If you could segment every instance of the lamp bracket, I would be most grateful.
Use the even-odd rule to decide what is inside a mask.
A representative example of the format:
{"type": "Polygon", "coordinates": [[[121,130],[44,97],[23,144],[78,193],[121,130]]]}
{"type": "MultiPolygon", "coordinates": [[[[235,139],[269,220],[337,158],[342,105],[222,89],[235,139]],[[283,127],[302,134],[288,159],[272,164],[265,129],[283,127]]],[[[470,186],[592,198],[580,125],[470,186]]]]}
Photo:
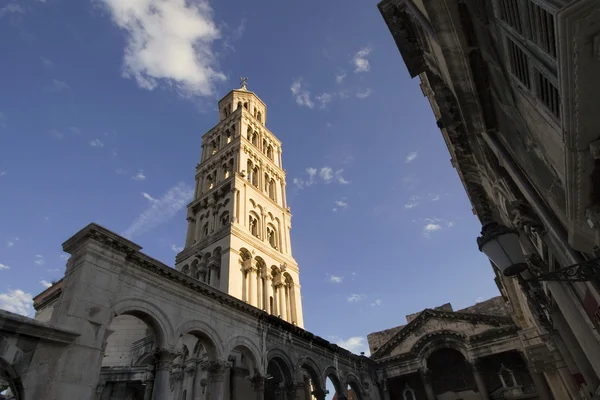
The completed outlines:
{"type": "Polygon", "coordinates": [[[536,276],[525,280],[526,282],[545,281],[558,281],[581,282],[587,282],[595,279],[600,281],[600,257],[589,260],[553,271],[540,273],[534,269],[530,271],[536,276]]]}

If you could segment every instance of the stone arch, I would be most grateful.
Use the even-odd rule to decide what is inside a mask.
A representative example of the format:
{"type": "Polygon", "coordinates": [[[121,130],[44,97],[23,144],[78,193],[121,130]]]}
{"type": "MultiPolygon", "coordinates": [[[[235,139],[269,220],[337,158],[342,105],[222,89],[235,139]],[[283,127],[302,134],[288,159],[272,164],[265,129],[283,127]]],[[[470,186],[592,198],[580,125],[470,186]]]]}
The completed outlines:
{"type": "Polygon", "coordinates": [[[16,400],[22,400],[25,398],[24,394],[24,390],[21,378],[15,369],[14,366],[15,361],[19,359],[22,353],[20,349],[14,345],[9,343],[6,339],[0,337],[0,349],[2,349],[2,353],[0,353],[0,378],[8,383],[10,389],[16,400]]]}
{"type": "Polygon", "coordinates": [[[345,381],[346,385],[344,386],[349,386],[352,390],[356,396],[357,400],[363,400],[364,398],[363,394],[364,390],[360,382],[360,381],[356,375],[350,372],[349,372],[346,377],[345,381]]]}
{"type": "Polygon", "coordinates": [[[416,355],[425,368],[427,359],[434,351],[444,348],[450,348],[459,351],[465,359],[469,360],[469,353],[465,335],[458,332],[447,330],[433,332],[422,337],[411,347],[411,352],[416,355]]]}
{"type": "Polygon", "coordinates": [[[311,358],[307,356],[301,356],[297,361],[295,365],[295,370],[299,371],[302,369],[306,371],[310,378],[313,382],[315,386],[322,390],[325,390],[324,383],[322,379],[322,372],[319,367],[317,363],[311,358]]]}
{"type": "Polygon", "coordinates": [[[294,364],[288,354],[284,351],[278,348],[273,348],[268,351],[266,356],[264,360],[265,364],[264,366],[266,371],[268,363],[274,359],[280,360],[287,369],[290,375],[289,378],[291,382],[295,373],[294,364]]]}
{"type": "Polygon", "coordinates": [[[164,311],[157,307],[149,301],[137,298],[120,299],[112,308],[115,316],[124,315],[130,315],[140,319],[152,328],[155,336],[156,344],[159,348],[171,348],[174,344],[174,329],[168,317],[164,311]]]}
{"type": "Polygon", "coordinates": [[[204,321],[198,320],[194,320],[190,321],[187,321],[178,327],[176,331],[176,337],[178,338],[186,334],[194,335],[201,339],[208,355],[213,360],[222,358],[224,354],[223,343],[217,331],[210,325],[204,321]]]}
{"type": "Polygon", "coordinates": [[[241,248],[239,252],[240,256],[243,262],[244,261],[250,260],[252,259],[252,255],[250,251],[249,250],[245,248],[241,248]]]}
{"type": "Polygon", "coordinates": [[[341,384],[337,369],[332,365],[328,365],[323,371],[322,380],[325,383],[328,377],[331,381],[337,394],[344,394],[345,392],[344,388],[341,384]]]}
{"type": "Polygon", "coordinates": [[[258,373],[262,374],[266,372],[261,370],[262,361],[260,355],[261,353],[258,346],[251,340],[245,336],[241,335],[236,335],[229,338],[225,347],[227,354],[231,353],[233,350],[237,350],[248,356],[252,359],[255,371],[250,371],[252,375],[252,373],[258,373]]]}

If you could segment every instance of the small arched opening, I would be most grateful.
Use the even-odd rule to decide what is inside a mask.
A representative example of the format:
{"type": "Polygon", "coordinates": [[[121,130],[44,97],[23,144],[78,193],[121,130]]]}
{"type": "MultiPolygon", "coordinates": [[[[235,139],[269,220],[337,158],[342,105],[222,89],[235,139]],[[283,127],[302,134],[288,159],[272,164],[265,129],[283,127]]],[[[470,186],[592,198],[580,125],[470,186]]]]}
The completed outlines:
{"type": "Polygon", "coordinates": [[[441,348],[432,352],[427,359],[427,366],[431,373],[435,378],[432,383],[434,391],[438,396],[449,391],[454,393],[475,390],[476,385],[472,371],[467,361],[461,352],[453,348],[441,348]]]}
{"type": "Polygon", "coordinates": [[[291,400],[295,398],[293,396],[294,392],[294,385],[290,368],[284,360],[277,356],[270,359],[267,366],[267,379],[265,385],[264,400],[291,400]]]}

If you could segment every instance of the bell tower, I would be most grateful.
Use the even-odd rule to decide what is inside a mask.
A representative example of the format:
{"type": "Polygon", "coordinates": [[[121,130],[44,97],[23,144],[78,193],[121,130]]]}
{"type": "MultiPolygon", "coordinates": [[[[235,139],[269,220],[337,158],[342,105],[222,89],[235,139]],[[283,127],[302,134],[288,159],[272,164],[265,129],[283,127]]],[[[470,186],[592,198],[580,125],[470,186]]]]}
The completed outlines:
{"type": "Polygon", "coordinates": [[[286,184],[281,155],[281,142],[266,127],[267,107],[257,95],[247,90],[246,78],[241,78],[241,88],[230,92],[219,101],[219,123],[202,136],[202,148],[200,160],[196,167],[194,200],[187,206],[188,226],[184,250],[176,256],[176,269],[224,292],[303,328],[303,320],[298,265],[292,256],[290,238],[291,214],[286,202],[286,184]]]}

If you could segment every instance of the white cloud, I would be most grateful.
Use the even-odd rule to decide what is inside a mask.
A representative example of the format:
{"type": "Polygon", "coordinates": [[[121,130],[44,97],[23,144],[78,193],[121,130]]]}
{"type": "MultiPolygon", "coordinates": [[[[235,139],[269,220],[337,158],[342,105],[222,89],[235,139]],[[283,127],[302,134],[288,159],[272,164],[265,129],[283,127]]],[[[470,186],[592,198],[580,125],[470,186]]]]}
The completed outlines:
{"type": "Polygon", "coordinates": [[[343,184],[350,184],[351,182],[345,179],[342,175],[342,174],[344,170],[342,169],[339,170],[335,172],[335,177],[338,183],[343,184]]]}
{"type": "Polygon", "coordinates": [[[60,254],[59,257],[61,260],[68,260],[70,257],[70,255],[68,254],[60,254]]]}
{"type": "Polygon", "coordinates": [[[382,303],[380,299],[376,299],[372,304],[371,302],[371,306],[380,306],[382,303]]]}
{"type": "Polygon", "coordinates": [[[117,168],[116,171],[117,174],[120,175],[127,175],[128,173],[128,171],[124,169],[121,168],[117,168]]]}
{"type": "Polygon", "coordinates": [[[433,223],[427,223],[424,228],[425,231],[428,232],[433,232],[437,231],[441,229],[441,225],[433,223]]]}
{"type": "Polygon", "coordinates": [[[41,61],[45,68],[50,69],[50,70],[54,68],[54,65],[52,61],[44,57],[40,57],[41,61]]]}
{"type": "Polygon", "coordinates": [[[143,171],[144,170],[139,170],[137,174],[133,176],[132,175],[132,179],[137,181],[141,181],[146,179],[146,177],[143,171]]]}
{"type": "Polygon", "coordinates": [[[30,293],[26,293],[19,289],[14,290],[10,290],[6,293],[0,293],[0,309],[19,314],[26,316],[30,316],[33,315],[33,298],[30,293]]]}
{"type": "Polygon", "coordinates": [[[454,226],[454,222],[446,220],[443,220],[439,218],[425,218],[424,220],[425,224],[423,228],[426,236],[434,232],[439,231],[445,228],[450,228],[454,226]]]}
{"type": "Polygon", "coordinates": [[[7,265],[2,263],[0,263],[0,270],[7,270],[11,268],[7,265]]]}
{"type": "Polygon", "coordinates": [[[362,300],[367,296],[363,294],[351,294],[347,299],[348,302],[358,302],[362,300]]]}
{"type": "Polygon", "coordinates": [[[334,212],[345,210],[349,207],[349,204],[346,202],[342,200],[338,200],[333,203],[335,203],[335,207],[331,210],[334,212]]]}
{"type": "Polygon", "coordinates": [[[41,280],[40,283],[41,284],[46,288],[48,288],[52,286],[53,285],[52,283],[45,280],[41,280]]]}
{"type": "Polygon", "coordinates": [[[368,47],[364,47],[357,52],[354,57],[352,61],[355,67],[354,73],[366,72],[370,70],[370,65],[369,61],[366,57],[371,53],[371,49],[368,47]]]}
{"type": "Polygon", "coordinates": [[[360,99],[364,99],[368,97],[372,94],[372,90],[369,88],[365,90],[366,91],[356,93],[356,97],[360,99]]]}
{"type": "Polygon", "coordinates": [[[356,354],[363,352],[367,353],[369,352],[367,344],[365,338],[357,336],[358,337],[351,337],[345,340],[341,339],[337,340],[336,344],[341,347],[356,354]]]}
{"type": "Polygon", "coordinates": [[[343,82],[343,81],[347,75],[346,72],[342,72],[338,74],[336,74],[335,78],[337,83],[339,84],[343,82]]]}
{"type": "Polygon", "coordinates": [[[0,171],[0,176],[4,176],[8,174],[7,173],[6,171],[0,171]]]}
{"type": "Polygon", "coordinates": [[[9,248],[13,247],[15,244],[15,242],[11,240],[9,240],[8,242],[7,240],[6,246],[9,248]]]}
{"type": "Polygon", "coordinates": [[[95,147],[102,147],[104,146],[103,142],[98,139],[95,139],[89,142],[90,146],[95,147]]]}
{"type": "Polygon", "coordinates": [[[417,196],[411,196],[408,202],[405,204],[404,205],[405,208],[410,209],[415,207],[419,205],[419,199],[421,199],[417,196]]]}
{"type": "Polygon", "coordinates": [[[343,281],[343,277],[342,276],[330,275],[329,276],[328,281],[331,283],[341,283],[343,281]]]}
{"type": "Polygon", "coordinates": [[[334,100],[335,94],[333,93],[325,92],[315,97],[318,102],[319,100],[321,108],[325,108],[327,104],[334,100]]]}
{"type": "Polygon", "coordinates": [[[20,5],[12,3],[10,3],[5,6],[1,8],[0,9],[0,19],[5,15],[9,13],[18,13],[23,14],[25,13],[25,9],[23,9],[20,5]]]}
{"type": "Polygon", "coordinates": [[[431,198],[431,201],[439,201],[440,199],[440,195],[438,194],[431,198]]]}
{"type": "Polygon", "coordinates": [[[146,192],[142,192],[142,196],[152,202],[158,201],[157,200],[147,193],[146,192]]]}
{"type": "Polygon", "coordinates": [[[185,97],[196,96],[208,96],[214,93],[214,84],[227,78],[223,73],[215,69],[216,62],[211,44],[220,37],[220,33],[212,19],[213,13],[207,0],[188,1],[180,0],[137,0],[133,1],[113,0],[103,0],[111,12],[113,21],[128,33],[123,65],[123,75],[134,80],[142,89],[153,90],[163,82],[167,87],[174,87],[180,95],[185,97]]]}
{"type": "Polygon", "coordinates": [[[447,225],[448,228],[450,228],[454,226],[454,222],[450,221],[449,221],[447,225]]]}
{"type": "Polygon", "coordinates": [[[478,297],[475,301],[475,303],[479,303],[484,301],[483,297],[478,297]]]}
{"type": "Polygon", "coordinates": [[[70,86],[65,82],[57,79],[53,79],[52,82],[44,87],[44,90],[48,92],[59,92],[63,91],[71,89],[70,88],[70,86]]]}
{"type": "Polygon", "coordinates": [[[124,231],[122,235],[129,238],[142,234],[171,219],[179,211],[187,205],[193,198],[193,188],[183,183],[178,183],[159,198],[154,201],[151,201],[149,207],[140,214],[128,228],[124,231]]]}
{"type": "Polygon", "coordinates": [[[305,106],[309,108],[313,108],[314,104],[310,97],[310,92],[305,89],[302,84],[302,79],[298,77],[292,84],[290,88],[291,92],[295,97],[296,103],[301,106],[305,106]]]}
{"type": "Polygon", "coordinates": [[[416,151],[414,152],[410,152],[412,153],[408,154],[405,160],[405,163],[409,163],[413,161],[417,158],[418,154],[416,151]]]}
{"type": "Polygon", "coordinates": [[[35,255],[35,259],[34,263],[39,266],[41,266],[45,264],[45,259],[43,255],[35,255]]]}
{"type": "Polygon", "coordinates": [[[299,189],[303,189],[305,186],[305,181],[301,179],[297,178],[294,178],[292,181],[293,184],[299,189]]]}
{"type": "Polygon", "coordinates": [[[172,250],[176,253],[178,253],[182,251],[183,250],[183,246],[178,246],[174,244],[171,247],[172,250]]]}
{"type": "Polygon", "coordinates": [[[332,168],[328,167],[322,167],[319,173],[320,177],[324,180],[325,183],[329,183],[333,178],[334,175],[333,172],[332,168]]]}

